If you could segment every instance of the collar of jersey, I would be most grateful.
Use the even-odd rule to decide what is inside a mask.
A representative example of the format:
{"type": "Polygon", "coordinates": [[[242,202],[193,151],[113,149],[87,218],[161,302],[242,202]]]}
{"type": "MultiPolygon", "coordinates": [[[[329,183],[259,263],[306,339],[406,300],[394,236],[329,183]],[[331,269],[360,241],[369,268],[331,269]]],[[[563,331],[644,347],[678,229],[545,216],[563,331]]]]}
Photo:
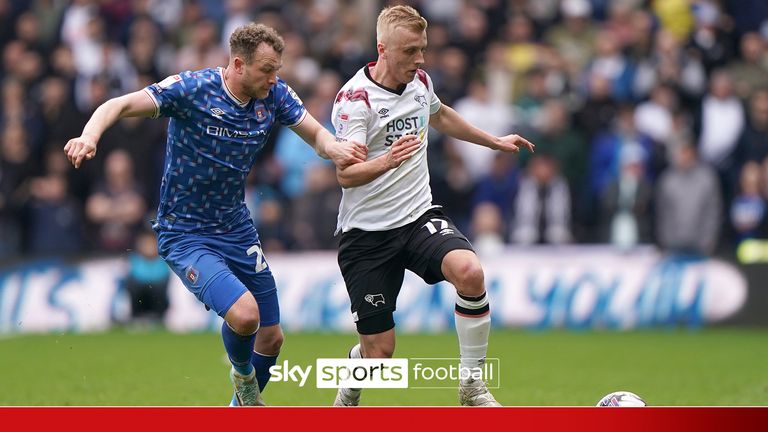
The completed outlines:
{"type": "Polygon", "coordinates": [[[229,98],[234,102],[241,107],[245,107],[250,101],[250,100],[243,102],[232,93],[225,81],[222,67],[218,67],[223,89],[229,98]]]}
{"type": "Polygon", "coordinates": [[[385,86],[374,80],[370,73],[370,68],[374,66],[377,62],[369,62],[364,68],[364,73],[367,78],[373,83],[377,86],[387,91],[398,95],[402,95],[404,91],[408,84],[403,84],[397,89],[393,89],[385,86]]]}

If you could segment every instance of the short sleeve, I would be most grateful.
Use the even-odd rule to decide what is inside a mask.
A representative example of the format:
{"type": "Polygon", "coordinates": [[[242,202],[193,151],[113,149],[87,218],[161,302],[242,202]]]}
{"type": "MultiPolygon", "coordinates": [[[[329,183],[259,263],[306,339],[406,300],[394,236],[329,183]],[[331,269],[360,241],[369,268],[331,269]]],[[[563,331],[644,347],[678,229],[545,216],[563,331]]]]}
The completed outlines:
{"type": "Polygon", "coordinates": [[[183,117],[185,112],[184,103],[188,96],[194,94],[200,86],[199,81],[193,72],[186,71],[180,74],[169,76],[163,80],[145,87],[144,91],[148,93],[155,105],[155,112],[152,118],[163,117],[183,117]]]}
{"type": "Polygon", "coordinates": [[[307,113],[302,101],[292,88],[282,80],[279,80],[275,87],[277,121],[281,124],[288,127],[293,127],[298,125],[303,120],[307,113]]]}
{"type": "Polygon", "coordinates": [[[337,97],[332,112],[332,122],[334,127],[337,140],[342,140],[355,141],[359,143],[367,143],[368,122],[370,111],[368,107],[367,95],[362,94],[365,90],[350,91],[346,90],[342,90],[337,97]]]}
{"type": "Polygon", "coordinates": [[[427,80],[428,84],[429,98],[429,110],[430,116],[438,112],[442,104],[441,101],[434,91],[434,86],[431,79],[428,74],[425,73],[427,80]]]}

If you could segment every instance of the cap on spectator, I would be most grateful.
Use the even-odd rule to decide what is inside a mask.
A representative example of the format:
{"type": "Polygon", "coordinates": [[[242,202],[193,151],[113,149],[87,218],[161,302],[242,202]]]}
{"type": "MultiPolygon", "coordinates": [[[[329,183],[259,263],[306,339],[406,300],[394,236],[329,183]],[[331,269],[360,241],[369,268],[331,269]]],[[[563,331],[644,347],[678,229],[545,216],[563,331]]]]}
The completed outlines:
{"type": "Polygon", "coordinates": [[[563,0],[561,4],[561,11],[563,15],[570,17],[586,17],[591,15],[592,10],[590,2],[587,0],[563,0]]]}

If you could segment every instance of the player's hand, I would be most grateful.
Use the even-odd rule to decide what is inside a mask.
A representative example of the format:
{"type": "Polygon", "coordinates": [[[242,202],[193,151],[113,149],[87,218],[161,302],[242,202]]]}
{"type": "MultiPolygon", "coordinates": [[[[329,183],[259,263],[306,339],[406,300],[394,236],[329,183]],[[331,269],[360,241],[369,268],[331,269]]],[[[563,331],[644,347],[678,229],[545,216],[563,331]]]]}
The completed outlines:
{"type": "Polygon", "coordinates": [[[79,168],[83,160],[89,160],[95,157],[97,146],[96,140],[90,136],[85,135],[69,140],[64,147],[64,151],[68,159],[73,165],[75,168],[79,168]]]}
{"type": "Polygon", "coordinates": [[[386,162],[389,169],[397,168],[405,161],[411,158],[420,147],[421,142],[416,135],[405,135],[393,143],[387,155],[386,162]]]}
{"type": "Polygon", "coordinates": [[[367,158],[367,153],[368,149],[366,145],[354,141],[340,140],[326,148],[326,152],[329,157],[338,168],[343,169],[351,165],[358,163],[365,162],[367,158]]]}
{"type": "Polygon", "coordinates": [[[507,152],[518,153],[520,150],[520,148],[527,148],[532,154],[535,150],[535,145],[530,142],[526,139],[519,135],[515,134],[511,134],[503,137],[500,137],[497,143],[497,150],[507,152]]]}

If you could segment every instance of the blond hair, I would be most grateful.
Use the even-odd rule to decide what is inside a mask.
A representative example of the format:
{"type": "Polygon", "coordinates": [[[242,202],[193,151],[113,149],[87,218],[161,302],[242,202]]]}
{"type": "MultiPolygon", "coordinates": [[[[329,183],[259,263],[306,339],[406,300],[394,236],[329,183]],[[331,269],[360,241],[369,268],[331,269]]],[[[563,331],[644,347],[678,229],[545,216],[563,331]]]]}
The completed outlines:
{"type": "Polygon", "coordinates": [[[272,47],[278,54],[282,54],[284,47],[284,41],[277,31],[270,27],[263,24],[251,23],[238,27],[232,34],[229,40],[231,56],[238,56],[242,58],[246,64],[250,64],[253,58],[255,52],[261,43],[265,43],[272,47]]]}
{"type": "Polygon", "coordinates": [[[421,33],[426,30],[428,23],[412,6],[398,5],[384,8],[378,16],[376,28],[377,34],[377,42],[383,42],[396,27],[403,27],[409,30],[421,33]]]}

